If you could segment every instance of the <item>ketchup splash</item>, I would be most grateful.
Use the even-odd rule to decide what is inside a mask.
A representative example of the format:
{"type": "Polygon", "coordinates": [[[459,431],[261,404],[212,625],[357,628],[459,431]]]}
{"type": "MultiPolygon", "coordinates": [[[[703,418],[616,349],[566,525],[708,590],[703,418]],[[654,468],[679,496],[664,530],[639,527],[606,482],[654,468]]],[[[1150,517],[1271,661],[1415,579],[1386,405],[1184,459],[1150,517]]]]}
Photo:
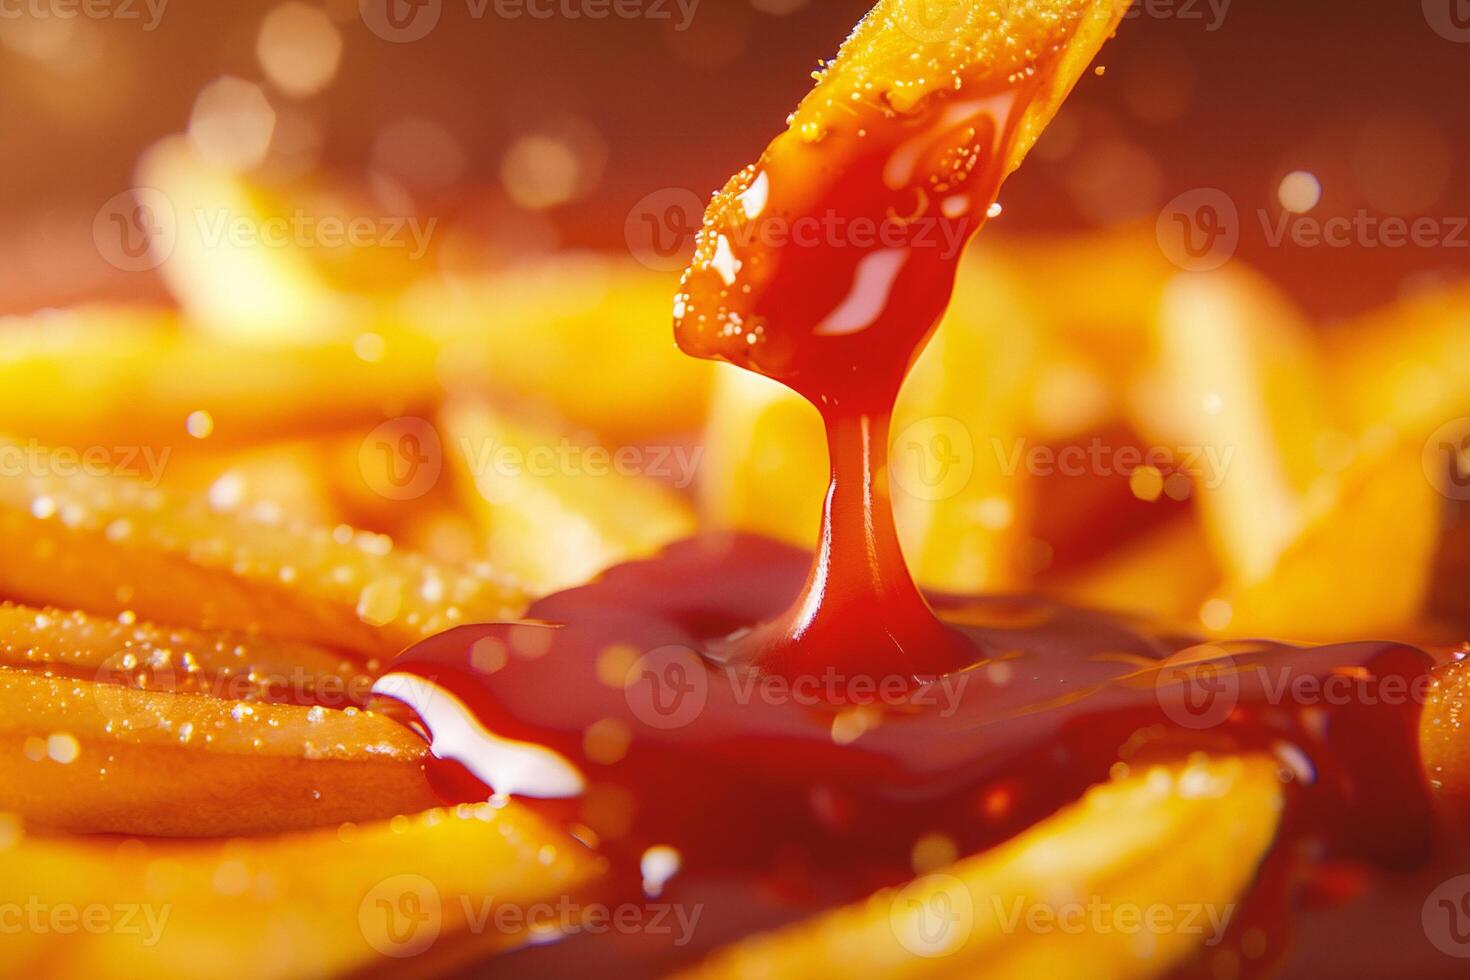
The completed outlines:
{"type": "Polygon", "coordinates": [[[374,689],[413,708],[432,745],[431,779],[448,802],[515,796],[539,808],[610,858],[609,901],[650,896],[702,911],[695,934],[682,944],[649,931],[590,936],[515,954],[520,968],[538,974],[658,975],[736,937],[801,919],[913,877],[917,841],[940,839],[964,856],[1015,835],[1124,767],[1206,751],[1276,753],[1294,780],[1285,834],[1320,838],[1331,853],[1393,866],[1413,862],[1428,848],[1432,820],[1416,756],[1417,705],[1355,700],[1310,713],[1284,701],[1281,691],[1348,672],[1370,685],[1390,679],[1410,686],[1426,672],[1427,655],[1403,645],[1376,643],[1307,649],[1262,642],[1215,644],[1035,598],[923,596],[904,565],[891,515],[886,468],[889,417],[900,385],[950,299],[960,248],[989,214],[1033,83],[1025,72],[929,97],[908,113],[854,103],[841,125],[789,131],[715,197],[675,306],[676,338],[686,353],[728,361],[783,382],[812,402],[825,418],[832,476],[816,555],[750,536],[696,538],[534,604],[523,622],[460,627],[417,645],[398,657],[374,689]]]}

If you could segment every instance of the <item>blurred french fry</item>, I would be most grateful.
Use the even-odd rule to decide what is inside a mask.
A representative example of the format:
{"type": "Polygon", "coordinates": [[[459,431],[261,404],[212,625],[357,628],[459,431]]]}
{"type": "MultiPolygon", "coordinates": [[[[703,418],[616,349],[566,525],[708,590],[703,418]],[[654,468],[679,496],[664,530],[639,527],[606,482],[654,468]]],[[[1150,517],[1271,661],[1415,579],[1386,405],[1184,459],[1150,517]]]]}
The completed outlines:
{"type": "Polygon", "coordinates": [[[175,454],[164,471],[163,488],[172,492],[204,495],[222,509],[261,514],[267,518],[323,526],[347,523],[346,516],[334,498],[335,488],[326,460],[329,454],[327,441],[318,439],[267,443],[252,447],[213,452],[175,454]]]}
{"type": "Polygon", "coordinates": [[[448,443],[465,507],[481,527],[488,559],[541,595],[581,584],[615,563],[652,554],[663,546],[693,533],[695,525],[692,506],[661,479],[677,482],[691,481],[694,458],[681,447],[662,447],[656,455],[636,446],[611,449],[571,441],[559,427],[526,422],[479,402],[463,401],[449,405],[442,414],[442,430],[448,443]],[[644,464],[664,470],[647,476],[637,470],[644,464]]]}
{"type": "Polygon", "coordinates": [[[1317,455],[1318,439],[1330,429],[1324,369],[1309,330],[1289,303],[1261,277],[1231,266],[1212,273],[1178,275],[1168,284],[1158,313],[1154,385],[1141,393],[1136,406],[1136,426],[1149,438],[1190,453],[1215,454],[1215,463],[1196,476],[1195,494],[1211,545],[1229,579],[1248,582],[1261,579],[1302,526],[1304,496],[1323,471],[1317,455]]]}
{"type": "MultiPolygon", "coordinates": [[[[1466,734],[1470,721],[1470,664],[1460,658],[1434,668],[1419,726],[1419,743],[1423,766],[1431,788],[1460,821],[1470,818],[1470,737],[1466,734]]],[[[1460,653],[1470,653],[1470,649],[1462,648],[1460,653]]]]}
{"type": "Polygon", "coordinates": [[[0,478],[0,530],[9,545],[0,556],[0,594],[37,605],[56,605],[104,614],[130,612],[153,622],[209,629],[232,629],[344,648],[368,657],[391,655],[411,642],[461,623],[511,618],[525,607],[521,588],[488,568],[464,569],[441,565],[393,548],[390,539],[341,527],[327,529],[266,521],[216,508],[206,497],[179,498],[126,479],[76,474],[0,478]]]}
{"type": "Polygon", "coordinates": [[[280,704],[233,702],[198,695],[163,693],[0,668],[0,810],[13,812],[38,825],[78,832],[116,832],[171,836],[221,836],[318,826],[416,812],[436,803],[422,771],[424,740],[392,720],[354,708],[340,710],[280,704]]]}
{"type": "Polygon", "coordinates": [[[433,331],[443,344],[442,366],[446,381],[460,391],[516,397],[553,407],[557,414],[615,444],[635,443],[698,430],[706,404],[712,365],[683,355],[675,348],[670,320],[675,283],[632,262],[574,254],[479,279],[421,283],[406,292],[389,318],[404,325],[433,331]]]}
{"type": "Polygon", "coordinates": [[[719,364],[705,436],[704,473],[699,487],[703,518],[712,525],[760,534],[805,547],[814,547],[818,537],[829,464],[823,428],[817,411],[799,395],[777,382],[729,365],[719,364]]]}
{"type": "Polygon", "coordinates": [[[158,270],[194,326],[218,337],[249,342],[327,336],[339,331],[353,316],[351,301],[330,289],[315,271],[302,243],[266,236],[272,214],[265,204],[239,177],[205,163],[185,136],[171,136],[153,145],[141,157],[136,169],[137,186],[151,188],[165,198],[171,212],[167,219],[175,231],[172,244],[158,270]]]}
{"type": "Polygon", "coordinates": [[[1444,502],[1422,471],[1420,446],[1400,444],[1365,450],[1352,470],[1326,483],[1313,496],[1302,533],[1290,543],[1264,577],[1226,589],[1222,597],[1220,632],[1301,640],[1345,640],[1394,635],[1413,625],[1424,607],[1444,502]]]}
{"type": "Polygon", "coordinates": [[[5,322],[0,354],[0,416],[8,434],[81,450],[94,447],[118,454],[150,450],[166,464],[172,445],[187,439],[186,421],[193,412],[208,413],[211,443],[238,444],[379,420],[436,399],[439,390],[434,368],[440,345],[419,331],[380,329],[365,323],[360,334],[309,340],[286,338],[267,343],[233,344],[188,334],[166,314],[121,313],[106,307],[38,314],[5,322]]]}
{"type": "Polygon", "coordinates": [[[1194,621],[1210,590],[1218,586],[1221,576],[1195,515],[1189,513],[1147,531],[1054,586],[1056,594],[1077,604],[1152,616],[1166,622],[1194,621]]]}
{"type": "Polygon", "coordinates": [[[1035,315],[1005,267],[973,256],[965,262],[966,276],[942,324],[918,361],[896,409],[889,465],[896,519],[908,562],[918,583],[929,588],[963,593],[1018,585],[1022,576],[1016,564],[1028,523],[1027,475],[1024,466],[1012,468],[1036,375],[1039,329],[1035,315]]]}
{"type": "MultiPolygon", "coordinates": [[[[995,849],[795,927],[728,947],[686,976],[720,978],[860,976],[874,978],[983,976],[989,980],[1041,977],[1134,980],[1167,976],[1218,935],[1203,921],[1198,929],[1151,929],[1145,944],[1130,930],[1115,928],[1059,928],[1071,909],[1166,909],[1177,916],[1192,908],[1223,929],[1276,835],[1284,799],[1274,762],[1260,757],[1229,757],[1150,768],[1092,789],[1085,798],[995,849]]],[[[1223,942],[1203,952],[1239,957],[1223,942]]]]}
{"type": "Polygon", "coordinates": [[[524,910],[575,898],[602,871],[599,860],[516,804],[434,809],[409,818],[249,840],[190,842],[51,838],[28,833],[10,820],[0,824],[0,874],[10,895],[30,895],[41,910],[103,908],[111,927],[59,933],[49,929],[24,930],[0,945],[0,971],[11,976],[125,976],[158,978],[289,978],[338,976],[391,968],[395,975],[424,975],[442,953],[467,946],[486,952],[522,942],[527,936],[508,931],[494,915],[501,907],[524,910]]]}
{"type": "Polygon", "coordinates": [[[369,667],[337,652],[310,644],[228,632],[211,633],[133,621],[132,617],[106,618],[52,608],[43,609],[0,602],[0,666],[53,672],[59,675],[114,683],[141,690],[208,694],[235,700],[288,700],[340,706],[367,701],[370,682],[369,667]]]}
{"type": "Polygon", "coordinates": [[[1358,432],[1377,426],[1388,426],[1407,436],[1424,436],[1443,423],[1460,416],[1470,415],[1470,283],[1420,293],[1328,333],[1332,389],[1344,414],[1358,432]]]}

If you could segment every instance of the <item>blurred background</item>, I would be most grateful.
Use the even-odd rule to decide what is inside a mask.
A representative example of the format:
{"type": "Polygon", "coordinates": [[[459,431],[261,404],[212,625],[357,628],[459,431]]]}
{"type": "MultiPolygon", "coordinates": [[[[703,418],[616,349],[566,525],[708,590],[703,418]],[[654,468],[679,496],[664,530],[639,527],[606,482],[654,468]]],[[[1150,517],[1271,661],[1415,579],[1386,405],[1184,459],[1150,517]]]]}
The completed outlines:
{"type": "MultiPolygon", "coordinates": [[[[809,86],[808,74],[869,6],[864,0],[649,0],[628,7],[638,16],[566,16],[566,0],[399,0],[395,28],[382,0],[209,4],[161,0],[96,0],[90,14],[61,0],[24,0],[0,14],[0,228],[0,313],[100,296],[167,297],[154,271],[126,272],[103,260],[93,242],[93,219],[106,201],[132,184],[139,155],[163,136],[184,131],[205,142],[227,117],[244,133],[217,152],[267,186],[326,180],[360,183],[382,212],[437,217],[435,262],[473,269],[565,245],[622,249],[628,212],[651,191],[685,187],[702,198],[754,155],[809,86]]],[[[1219,187],[1237,203],[1244,223],[1238,253],[1282,283],[1313,314],[1328,321],[1382,302],[1423,280],[1470,267],[1465,233],[1459,247],[1273,247],[1256,216],[1258,207],[1277,215],[1282,179],[1297,170],[1321,182],[1315,217],[1368,215],[1445,218],[1470,214],[1470,33],[1453,0],[1362,4],[1156,0],[1139,6],[1104,54],[1105,76],[1086,78],[1031,160],[1004,189],[1005,213],[988,234],[1082,230],[1153,218],[1176,195],[1196,187],[1219,187]]]]}

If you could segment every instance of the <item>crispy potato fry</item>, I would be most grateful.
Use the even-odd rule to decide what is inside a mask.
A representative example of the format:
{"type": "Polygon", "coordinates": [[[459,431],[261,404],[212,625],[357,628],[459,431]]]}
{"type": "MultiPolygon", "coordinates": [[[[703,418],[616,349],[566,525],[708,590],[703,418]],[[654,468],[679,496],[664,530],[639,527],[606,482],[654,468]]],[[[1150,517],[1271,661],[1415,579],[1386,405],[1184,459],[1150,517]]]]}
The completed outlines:
{"type": "Polygon", "coordinates": [[[75,611],[36,608],[0,602],[0,666],[36,670],[152,691],[205,694],[232,700],[281,700],[316,703],[336,707],[367,702],[370,679],[366,666],[339,653],[315,645],[237,633],[201,631],[134,622],[130,616],[110,620],[75,611]]]}
{"type": "Polygon", "coordinates": [[[205,498],[180,499],[125,479],[81,475],[0,477],[0,526],[9,546],[0,559],[0,594],[38,605],[53,604],[107,615],[129,611],[154,622],[210,629],[232,629],[344,648],[369,657],[392,655],[408,643],[461,623],[513,617],[525,607],[521,589],[485,567],[477,572],[434,563],[414,554],[393,551],[389,539],[340,526],[334,530],[268,523],[251,516],[219,511],[205,498]]]}
{"type": "MultiPolygon", "coordinates": [[[[1470,722],[1470,664],[1461,659],[1441,665],[1434,670],[1420,721],[1419,740],[1422,763],[1431,787],[1456,817],[1462,820],[1470,816],[1470,738],[1466,735],[1470,722]]],[[[1470,649],[1462,648],[1462,653],[1470,653],[1470,649]]]]}
{"type": "Polygon", "coordinates": [[[866,977],[978,976],[990,978],[1148,978],[1166,976],[1197,952],[1206,935],[1177,929],[1152,932],[1147,948],[1122,929],[1028,928],[1037,912],[1055,924],[1070,906],[1204,908],[1224,917],[1250,884],[1277,831],[1284,798],[1273,761],[1259,757],[1231,757],[1150,769],[1092,789],[1084,799],[995,849],[796,927],[728,946],[687,976],[708,978],[861,976],[866,977]]]}
{"type": "Polygon", "coordinates": [[[250,840],[191,842],[121,840],[63,840],[28,834],[12,821],[0,822],[0,875],[12,895],[31,895],[44,916],[56,909],[99,909],[111,927],[60,934],[54,929],[28,929],[0,944],[0,971],[12,976],[124,976],[157,978],[316,977],[354,974],[374,968],[392,969],[394,975],[423,975],[443,953],[467,946],[484,952],[518,943],[526,936],[505,929],[512,919],[494,917],[499,908],[522,909],[576,897],[601,872],[601,862],[523,808],[513,804],[499,808],[483,805],[431,810],[410,818],[250,840]]]}
{"type": "MultiPolygon", "coordinates": [[[[57,445],[135,453],[141,448],[163,455],[186,436],[185,422],[190,413],[207,412],[211,421],[211,443],[236,445],[363,422],[374,424],[386,416],[433,402],[439,390],[434,368],[440,345],[420,332],[363,323],[358,334],[310,339],[280,338],[267,343],[233,344],[186,334],[168,314],[123,313],[107,308],[84,308],[14,319],[6,325],[4,346],[0,348],[0,415],[8,434],[57,445]]],[[[137,464],[131,455],[124,461],[109,457],[114,466],[137,464]]]]}
{"type": "MultiPolygon", "coordinates": [[[[444,409],[441,426],[450,450],[465,508],[481,526],[488,559],[542,594],[582,584],[609,566],[633,558],[646,557],[672,541],[693,534],[695,523],[691,505],[668,485],[618,466],[625,453],[628,465],[652,464],[653,456],[633,446],[615,450],[573,442],[555,428],[523,422],[479,402],[459,402],[444,409]]],[[[694,458],[667,447],[658,464],[670,480],[692,479],[694,473],[678,473],[678,460],[690,465],[694,458]]]]}
{"type": "Polygon", "coordinates": [[[330,441],[325,439],[267,443],[242,449],[174,454],[164,472],[163,487],[172,492],[206,495],[222,508],[260,514],[267,519],[324,526],[348,522],[336,499],[333,475],[326,463],[330,441]]]}
{"type": "Polygon", "coordinates": [[[1317,453],[1318,439],[1330,429],[1321,360],[1306,324],[1279,293],[1261,278],[1230,266],[1213,273],[1178,275],[1166,289],[1159,314],[1155,385],[1139,399],[1136,428],[1162,445],[1216,454],[1219,472],[1196,474],[1196,494],[1206,532],[1228,578],[1250,582],[1262,578],[1302,526],[1305,495],[1322,472],[1317,453]]]}
{"type": "Polygon", "coordinates": [[[1228,587],[1223,595],[1229,620],[1219,631],[1232,635],[1316,641],[1361,639],[1378,635],[1392,636],[1415,623],[1428,595],[1430,570],[1438,536],[1443,501],[1423,474],[1419,445],[1398,445],[1366,450],[1353,470],[1321,486],[1311,503],[1302,533],[1287,546],[1268,574],[1256,581],[1228,587]]]}
{"type": "Polygon", "coordinates": [[[436,803],[421,769],[426,747],[421,738],[390,719],[362,710],[227,701],[195,695],[141,691],[116,685],[2,669],[0,681],[0,811],[11,811],[38,825],[79,832],[114,832],[172,836],[211,836],[279,831],[416,812],[436,803]]]}

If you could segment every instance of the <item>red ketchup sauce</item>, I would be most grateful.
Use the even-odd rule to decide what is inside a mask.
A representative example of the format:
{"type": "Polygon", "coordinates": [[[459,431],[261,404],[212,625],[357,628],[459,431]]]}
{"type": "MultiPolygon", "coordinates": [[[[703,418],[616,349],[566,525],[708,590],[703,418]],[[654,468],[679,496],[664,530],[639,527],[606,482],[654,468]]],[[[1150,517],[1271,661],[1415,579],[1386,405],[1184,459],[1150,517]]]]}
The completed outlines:
{"type": "Polygon", "coordinates": [[[659,975],[741,935],[791,922],[912,878],[915,841],[942,834],[965,856],[1015,835],[1124,767],[1201,752],[1275,752],[1292,784],[1283,838],[1319,841],[1329,854],[1400,867],[1423,857],[1431,838],[1432,815],[1417,761],[1418,705],[1352,702],[1307,711],[1280,696],[1287,684],[1341,677],[1418,684],[1430,661],[1420,650],[1384,642],[1301,649],[1262,641],[1211,643],[1031,597],[921,595],[905,566],[893,526],[885,465],[890,414],[899,386],[950,299],[960,244],[979,228],[998,192],[1020,114],[1034,92],[1027,77],[928,98],[907,115],[856,105],[845,123],[818,134],[788,131],[716,198],[675,305],[676,338],[686,353],[728,361],[788,384],[822,411],[831,451],[831,478],[816,555],[750,535],[698,537],[533,604],[524,622],[463,626],[411,647],[393,662],[375,690],[413,707],[434,751],[429,776],[448,802],[512,796],[547,813],[611,861],[604,901],[658,901],[700,911],[692,932],[611,932],[511,954],[505,968],[539,975],[659,975]]]}

